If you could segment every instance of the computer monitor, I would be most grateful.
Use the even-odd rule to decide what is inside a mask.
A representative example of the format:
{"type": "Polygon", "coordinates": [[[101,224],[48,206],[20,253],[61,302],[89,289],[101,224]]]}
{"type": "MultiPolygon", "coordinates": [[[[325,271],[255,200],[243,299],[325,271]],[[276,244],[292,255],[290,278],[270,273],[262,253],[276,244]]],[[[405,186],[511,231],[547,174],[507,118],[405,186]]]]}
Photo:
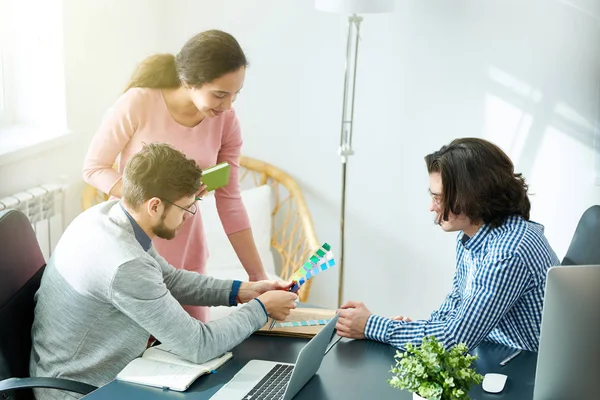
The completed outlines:
{"type": "Polygon", "coordinates": [[[550,268],[547,275],[545,298],[542,317],[540,342],[534,390],[534,400],[595,399],[600,397],[600,265],[588,265],[584,266],[558,266],[550,268]]]}

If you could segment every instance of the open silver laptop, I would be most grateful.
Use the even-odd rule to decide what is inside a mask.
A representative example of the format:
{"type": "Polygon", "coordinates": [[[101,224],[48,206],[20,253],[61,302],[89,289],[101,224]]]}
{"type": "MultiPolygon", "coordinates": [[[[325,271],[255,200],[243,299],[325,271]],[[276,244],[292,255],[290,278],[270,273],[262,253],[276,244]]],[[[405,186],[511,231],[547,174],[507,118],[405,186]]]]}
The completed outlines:
{"type": "Polygon", "coordinates": [[[600,399],[599,380],[600,373],[600,265],[587,265],[585,266],[559,266],[550,268],[548,272],[541,327],[541,332],[533,399],[538,400],[589,399],[600,399]]]}
{"type": "Polygon", "coordinates": [[[214,400],[240,400],[244,399],[263,400],[288,400],[293,398],[312,377],[316,373],[320,366],[333,335],[338,318],[338,313],[323,328],[320,332],[316,335],[303,347],[298,356],[295,364],[258,360],[251,360],[226,384],[210,399],[214,400]]]}

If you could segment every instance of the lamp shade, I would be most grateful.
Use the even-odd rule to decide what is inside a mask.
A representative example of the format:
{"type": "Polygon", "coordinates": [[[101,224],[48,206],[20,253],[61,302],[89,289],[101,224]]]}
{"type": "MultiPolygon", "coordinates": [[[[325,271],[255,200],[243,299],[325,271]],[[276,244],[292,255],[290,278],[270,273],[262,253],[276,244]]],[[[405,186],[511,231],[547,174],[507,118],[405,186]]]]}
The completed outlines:
{"type": "Polygon", "coordinates": [[[392,12],[394,8],[394,0],[315,0],[315,8],[322,11],[331,12],[350,14],[381,13],[392,12]]]}

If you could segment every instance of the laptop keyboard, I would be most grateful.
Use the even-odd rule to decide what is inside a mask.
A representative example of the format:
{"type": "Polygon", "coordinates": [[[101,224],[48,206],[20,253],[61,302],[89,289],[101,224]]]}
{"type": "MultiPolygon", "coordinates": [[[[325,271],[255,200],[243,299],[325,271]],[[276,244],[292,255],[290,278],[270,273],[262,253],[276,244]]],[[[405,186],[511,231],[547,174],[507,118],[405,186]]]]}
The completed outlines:
{"type": "Polygon", "coordinates": [[[276,364],[265,376],[244,398],[244,400],[278,400],[282,399],[291,376],[294,366],[292,365],[276,364]]]}

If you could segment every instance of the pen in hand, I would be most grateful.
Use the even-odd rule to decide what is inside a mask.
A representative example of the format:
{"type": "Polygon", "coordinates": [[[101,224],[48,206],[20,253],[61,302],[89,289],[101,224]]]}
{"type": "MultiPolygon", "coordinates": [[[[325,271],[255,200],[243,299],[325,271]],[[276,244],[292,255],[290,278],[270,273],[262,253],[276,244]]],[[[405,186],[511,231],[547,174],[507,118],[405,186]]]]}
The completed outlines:
{"type": "MultiPolygon", "coordinates": [[[[288,290],[290,292],[296,292],[297,290],[298,289],[294,290],[296,285],[296,282],[293,282],[293,283],[288,290]]],[[[273,328],[276,322],[277,321],[273,318],[268,330],[269,331],[271,331],[273,328]]]]}
{"type": "Polygon", "coordinates": [[[501,367],[502,366],[506,366],[505,365],[516,357],[520,354],[521,354],[522,350],[518,349],[520,350],[518,350],[511,354],[500,362],[501,367]]]}

